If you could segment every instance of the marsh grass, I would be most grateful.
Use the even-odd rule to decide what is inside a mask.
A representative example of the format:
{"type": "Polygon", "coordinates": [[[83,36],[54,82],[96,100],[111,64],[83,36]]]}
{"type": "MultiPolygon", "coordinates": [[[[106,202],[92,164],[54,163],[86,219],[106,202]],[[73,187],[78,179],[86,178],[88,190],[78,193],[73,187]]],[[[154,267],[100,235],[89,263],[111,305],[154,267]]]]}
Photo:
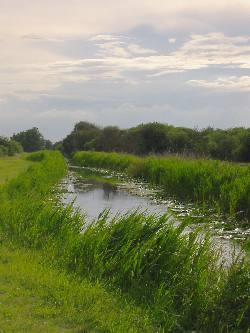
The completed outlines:
{"type": "Polygon", "coordinates": [[[233,163],[211,160],[175,158],[171,157],[148,157],[142,158],[131,155],[124,154],[97,152],[77,152],[73,157],[74,162],[78,165],[99,167],[126,172],[131,176],[140,177],[151,183],[161,185],[166,193],[174,196],[181,200],[185,200],[206,205],[207,203],[221,213],[250,220],[250,165],[243,166],[233,163]]]}
{"type": "MultiPolygon", "coordinates": [[[[218,254],[211,251],[209,234],[201,239],[198,230],[185,235],[183,231],[187,225],[182,224],[177,228],[171,224],[168,216],[146,216],[137,212],[112,218],[105,211],[93,225],[85,225],[82,216],[70,206],[65,208],[60,206],[50,189],[66,173],[66,166],[62,156],[58,153],[50,153],[46,152],[43,159],[7,185],[1,193],[0,220],[2,238],[27,248],[39,251],[53,266],[64,270],[78,278],[86,279],[92,283],[100,281],[109,289],[120,293],[124,303],[132,301],[148,315],[153,326],[152,332],[249,332],[250,304],[250,281],[248,264],[241,261],[235,261],[228,270],[218,264],[218,254]]],[[[113,332],[123,332],[118,329],[113,332]]]]}

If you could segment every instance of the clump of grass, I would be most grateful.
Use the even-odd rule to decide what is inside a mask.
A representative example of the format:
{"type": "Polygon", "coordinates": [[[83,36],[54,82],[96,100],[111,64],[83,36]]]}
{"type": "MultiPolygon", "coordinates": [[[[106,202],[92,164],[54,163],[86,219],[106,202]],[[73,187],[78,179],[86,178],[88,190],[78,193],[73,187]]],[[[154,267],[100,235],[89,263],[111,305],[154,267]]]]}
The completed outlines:
{"type": "Polygon", "coordinates": [[[131,164],[134,164],[140,161],[140,158],[137,157],[132,155],[126,154],[111,153],[97,152],[77,152],[74,156],[74,160],[78,165],[104,168],[122,171],[126,170],[131,164]]]}
{"type": "Polygon", "coordinates": [[[216,265],[216,256],[210,252],[208,240],[204,240],[201,245],[197,238],[198,233],[193,233],[188,236],[181,236],[185,225],[183,224],[176,228],[169,222],[167,216],[159,218],[152,216],[145,217],[143,214],[136,213],[112,219],[110,222],[105,214],[98,222],[88,227],[81,236],[78,243],[71,251],[72,255],[70,268],[82,275],[95,279],[102,279],[121,289],[125,293],[130,295],[140,304],[147,304],[151,309],[156,324],[162,323],[163,327],[171,331],[179,327],[182,331],[201,328],[202,318],[206,316],[206,312],[213,304],[218,281],[223,275],[216,265]]]}
{"type": "Polygon", "coordinates": [[[45,159],[46,157],[46,151],[37,151],[39,152],[35,152],[31,154],[28,154],[26,157],[27,160],[39,162],[45,159]]]}
{"type": "Polygon", "coordinates": [[[249,266],[243,262],[236,262],[227,270],[217,264],[218,256],[211,251],[209,236],[200,239],[198,231],[183,235],[185,224],[176,227],[172,225],[168,217],[146,216],[137,212],[111,219],[106,212],[93,225],[85,225],[84,220],[79,213],[73,211],[71,206],[64,208],[47,198],[54,198],[49,189],[65,174],[66,168],[65,163],[60,153],[46,153],[43,160],[34,165],[29,171],[10,183],[1,194],[0,215],[0,229],[3,236],[24,247],[40,250],[55,265],[81,277],[93,281],[101,281],[112,289],[120,292],[125,302],[132,300],[149,314],[154,327],[153,331],[178,332],[196,331],[201,332],[212,332],[247,332],[250,298],[249,288],[250,280],[249,266]]]}
{"type": "Polygon", "coordinates": [[[140,177],[154,184],[158,184],[162,186],[167,194],[173,195],[182,200],[191,200],[198,203],[209,204],[214,207],[221,213],[239,216],[250,219],[250,166],[243,166],[227,162],[197,159],[195,160],[181,158],[165,157],[150,157],[142,158],[131,155],[124,154],[97,152],[78,152],[72,157],[75,163],[82,166],[96,166],[126,172],[131,176],[140,177]]]}
{"type": "Polygon", "coordinates": [[[82,169],[80,170],[76,170],[77,175],[78,175],[84,180],[85,180],[95,183],[107,184],[111,185],[115,187],[119,182],[119,179],[114,177],[110,177],[108,178],[104,176],[101,172],[89,170],[87,169],[82,169]]]}
{"type": "Polygon", "coordinates": [[[208,236],[201,241],[198,230],[187,235],[183,235],[185,224],[175,227],[170,223],[167,216],[159,218],[155,216],[146,216],[136,212],[132,214],[119,217],[109,220],[105,214],[94,224],[90,225],[84,232],[70,252],[69,269],[75,271],[81,276],[87,276],[94,280],[103,280],[115,287],[121,289],[123,293],[130,295],[138,304],[143,305],[150,310],[154,324],[170,332],[183,332],[195,330],[202,332],[210,332],[210,322],[213,317],[214,332],[220,332],[219,328],[223,326],[222,332],[230,332],[232,321],[232,333],[235,328],[246,328],[247,317],[250,309],[250,294],[248,294],[250,280],[248,268],[242,264],[234,264],[228,272],[218,265],[218,254],[212,253],[208,236]],[[240,279],[245,281],[245,287],[241,283],[241,288],[235,289],[235,283],[240,283],[240,279]],[[228,302],[237,303],[238,307],[228,306],[228,302]],[[227,294],[227,300],[224,304],[225,290],[230,290],[227,294]],[[238,270],[239,275],[232,279],[236,270],[238,270]],[[234,321],[230,314],[231,310],[233,318],[238,319],[234,321]]]}

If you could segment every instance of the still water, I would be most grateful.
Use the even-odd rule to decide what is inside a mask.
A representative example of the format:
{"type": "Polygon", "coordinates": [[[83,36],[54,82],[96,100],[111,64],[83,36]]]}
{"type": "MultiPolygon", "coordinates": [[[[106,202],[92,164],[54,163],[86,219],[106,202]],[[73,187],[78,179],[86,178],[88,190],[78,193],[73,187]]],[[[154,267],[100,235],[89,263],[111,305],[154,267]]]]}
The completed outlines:
{"type": "MultiPolygon", "coordinates": [[[[63,202],[67,204],[74,202],[74,206],[80,209],[88,223],[90,223],[98,218],[98,216],[105,210],[109,210],[109,217],[133,212],[135,210],[149,214],[155,214],[159,216],[167,213],[172,215],[177,224],[186,217],[190,216],[195,223],[189,226],[187,230],[191,230],[204,223],[204,215],[197,213],[196,209],[190,204],[183,205],[172,198],[168,199],[164,198],[161,189],[152,188],[148,184],[125,178],[121,175],[101,170],[86,168],[80,168],[71,166],[68,176],[61,185],[64,189],[63,202]]],[[[241,251],[240,244],[234,242],[234,240],[242,240],[249,232],[249,230],[242,230],[239,228],[228,230],[222,226],[226,223],[222,221],[216,221],[214,218],[207,222],[207,228],[213,233],[213,246],[221,251],[221,258],[226,264],[230,264],[233,253],[238,255],[241,251]]]]}
{"type": "MultiPolygon", "coordinates": [[[[105,210],[109,210],[110,216],[114,216],[117,214],[125,214],[137,210],[150,214],[165,214],[168,210],[168,205],[158,203],[150,199],[145,190],[143,195],[138,194],[140,193],[135,194],[135,186],[129,188],[129,192],[122,183],[114,185],[109,183],[93,181],[86,179],[80,179],[71,173],[66,181],[67,190],[67,194],[64,199],[67,204],[73,201],[75,206],[79,207],[88,220],[92,220],[97,219],[100,214],[105,210]],[[134,194],[132,191],[133,188],[134,194]]],[[[138,186],[137,191],[141,190],[138,186]]]]}

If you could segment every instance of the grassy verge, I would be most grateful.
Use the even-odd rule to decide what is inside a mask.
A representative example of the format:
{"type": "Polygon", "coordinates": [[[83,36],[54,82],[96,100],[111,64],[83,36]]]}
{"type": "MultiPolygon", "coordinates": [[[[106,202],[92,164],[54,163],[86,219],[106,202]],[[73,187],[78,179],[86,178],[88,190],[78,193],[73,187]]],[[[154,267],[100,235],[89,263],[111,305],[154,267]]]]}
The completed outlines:
{"type": "Polygon", "coordinates": [[[20,172],[24,171],[31,165],[31,161],[28,161],[25,157],[25,155],[18,156],[12,157],[1,157],[0,160],[0,185],[17,176],[20,172]]]}
{"type": "Polygon", "coordinates": [[[208,160],[196,160],[177,158],[166,158],[154,157],[140,158],[135,156],[123,154],[96,152],[78,152],[72,157],[75,163],[82,166],[92,166],[105,168],[127,172],[130,176],[141,177],[152,183],[162,185],[167,194],[173,195],[182,200],[190,200],[200,203],[209,203],[211,206],[216,207],[217,211],[232,215],[238,215],[249,220],[250,218],[250,167],[237,165],[232,163],[208,160]]]}
{"type": "Polygon", "coordinates": [[[120,298],[109,293],[99,284],[91,283],[83,279],[80,281],[75,278],[71,278],[64,273],[50,266],[40,253],[25,249],[16,248],[10,245],[6,245],[0,244],[0,300],[1,304],[0,319],[0,332],[8,333],[27,332],[33,333],[42,332],[76,332],[74,333],[87,332],[152,332],[148,319],[140,310],[127,304],[123,304],[120,298]]]}
{"type": "MultiPolygon", "coordinates": [[[[146,312],[134,305],[129,301],[125,301],[119,294],[108,292],[99,282],[90,282],[83,278],[75,276],[73,271],[67,273],[56,260],[57,237],[53,233],[54,223],[59,223],[57,212],[50,199],[54,196],[50,192],[51,186],[57,182],[65,173],[66,169],[65,162],[60,154],[52,153],[39,153],[30,155],[28,159],[32,161],[39,161],[39,164],[23,163],[30,166],[28,171],[21,173],[19,177],[4,185],[0,193],[1,198],[0,205],[1,220],[0,229],[0,333],[23,332],[120,332],[152,332],[153,330],[146,312]],[[46,238],[48,242],[46,247],[46,238]]],[[[15,173],[22,170],[19,166],[15,173]]],[[[17,166],[20,159],[16,159],[17,166]]],[[[1,162],[4,169],[4,161],[1,162]]],[[[7,169],[9,164],[5,163],[7,169]]]]}
{"type": "MultiPolygon", "coordinates": [[[[102,324],[107,318],[107,325],[102,331],[109,332],[159,332],[249,332],[250,304],[250,271],[247,263],[235,262],[228,271],[216,264],[217,255],[211,252],[208,237],[202,242],[197,231],[183,236],[184,224],[176,228],[171,225],[167,216],[160,218],[135,213],[110,220],[104,213],[95,224],[85,225],[82,216],[73,212],[71,207],[61,207],[51,191],[51,187],[56,184],[66,171],[65,161],[59,153],[46,153],[31,155],[32,160],[40,161],[31,166],[29,170],[7,184],[0,193],[0,223],[3,242],[10,242],[41,254],[48,271],[51,264],[54,271],[63,270],[77,279],[86,279],[95,285],[100,281],[110,290],[120,294],[123,305],[134,303],[124,310],[120,317],[109,316],[109,307],[105,305],[105,297],[99,294],[100,305],[89,312],[97,322],[97,326],[102,329],[102,324]]],[[[75,290],[70,290],[64,294],[64,289],[60,287],[63,299],[75,297],[75,290]]],[[[83,306],[82,302],[83,298],[79,292],[79,307],[83,306]]],[[[113,304],[118,304],[112,299],[113,304]]]]}

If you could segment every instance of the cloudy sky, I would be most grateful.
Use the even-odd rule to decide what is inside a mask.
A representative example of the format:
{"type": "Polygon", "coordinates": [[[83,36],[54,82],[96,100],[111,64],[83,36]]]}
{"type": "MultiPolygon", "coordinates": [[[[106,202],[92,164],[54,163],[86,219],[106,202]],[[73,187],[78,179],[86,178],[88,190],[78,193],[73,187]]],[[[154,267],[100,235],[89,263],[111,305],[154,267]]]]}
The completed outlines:
{"type": "Polygon", "coordinates": [[[102,126],[109,125],[117,125],[124,128],[136,125],[143,122],[158,121],[175,125],[201,128],[209,126],[224,128],[239,126],[250,126],[250,0],[122,0],[0,0],[0,135],[10,136],[15,132],[37,126],[46,137],[56,141],[70,132],[75,122],[82,120],[90,121],[102,126]]]}

